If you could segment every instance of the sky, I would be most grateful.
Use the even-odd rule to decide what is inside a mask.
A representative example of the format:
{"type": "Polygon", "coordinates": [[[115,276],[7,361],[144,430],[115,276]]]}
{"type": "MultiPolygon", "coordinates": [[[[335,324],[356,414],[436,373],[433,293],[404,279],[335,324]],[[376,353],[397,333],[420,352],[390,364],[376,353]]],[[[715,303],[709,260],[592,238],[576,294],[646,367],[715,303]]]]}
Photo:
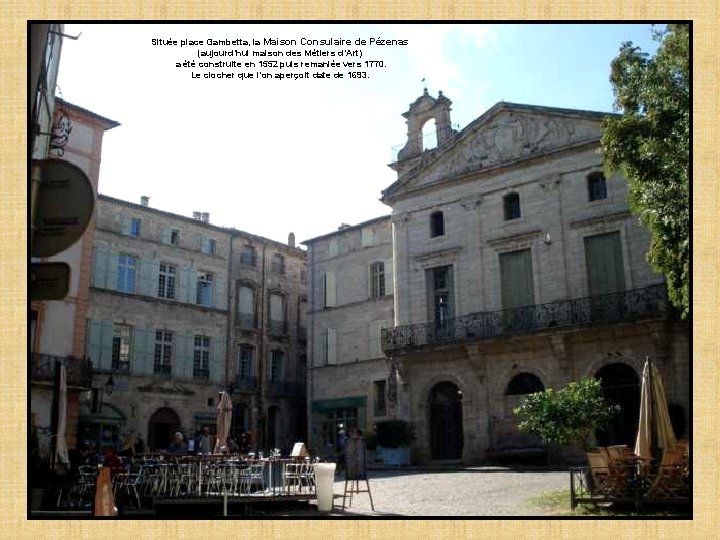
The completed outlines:
{"type": "Polygon", "coordinates": [[[139,204],[141,195],[150,197],[150,207],[191,217],[193,211],[209,212],[212,224],[239,229],[285,243],[291,231],[299,241],[330,233],[343,223],[354,224],[392,212],[379,201],[382,191],[397,179],[396,173],[387,166],[408,138],[403,114],[425,88],[435,97],[440,89],[452,102],[451,122],[461,129],[499,101],[612,112],[613,97],[608,68],[623,41],[631,41],[652,54],[656,48],[649,24],[532,25],[528,24],[254,24],[239,25],[99,24],[67,24],[65,32],[81,38],[63,40],[57,93],[64,99],[122,124],[105,133],[98,192],[139,204]],[[361,67],[319,69],[260,67],[259,61],[361,62],[361,67]],[[239,50],[283,52],[283,58],[199,57],[198,52],[239,50]],[[298,45],[210,46],[209,40],[295,39],[298,45]],[[305,54],[305,49],[330,52],[357,51],[353,57],[288,57],[288,50],[305,54]],[[253,61],[256,68],[205,68],[198,64],[209,61],[253,61]],[[351,39],[352,45],[301,46],[301,40],[351,39]],[[328,71],[333,78],[274,78],[275,74],[299,74],[328,71]],[[270,73],[270,79],[240,79],[238,73],[270,73]],[[205,78],[209,72],[235,72],[232,79],[205,78]],[[378,40],[407,40],[407,45],[378,44],[378,40]],[[177,41],[169,45],[153,45],[152,39],[177,41]],[[182,40],[203,41],[203,46],[181,44],[182,40]],[[175,67],[186,61],[195,61],[195,67],[175,67]]]}

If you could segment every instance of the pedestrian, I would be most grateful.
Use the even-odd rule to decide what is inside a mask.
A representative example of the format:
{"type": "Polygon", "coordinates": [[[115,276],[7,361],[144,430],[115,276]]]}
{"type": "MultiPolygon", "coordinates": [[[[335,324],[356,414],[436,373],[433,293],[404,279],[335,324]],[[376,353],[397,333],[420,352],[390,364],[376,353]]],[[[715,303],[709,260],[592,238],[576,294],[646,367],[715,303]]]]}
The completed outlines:
{"type": "Polygon", "coordinates": [[[167,450],[167,452],[171,454],[182,455],[186,453],[186,446],[184,440],[183,434],[179,431],[174,433],[172,441],[167,450]]]}
{"type": "Polygon", "coordinates": [[[210,430],[209,426],[203,426],[200,436],[195,446],[196,451],[201,454],[211,454],[214,449],[214,437],[210,434],[210,430]]]}
{"type": "Polygon", "coordinates": [[[344,470],[345,464],[345,448],[348,438],[344,428],[343,424],[338,424],[338,431],[336,439],[336,449],[335,447],[337,457],[336,462],[337,463],[336,474],[340,473],[344,470]]]}

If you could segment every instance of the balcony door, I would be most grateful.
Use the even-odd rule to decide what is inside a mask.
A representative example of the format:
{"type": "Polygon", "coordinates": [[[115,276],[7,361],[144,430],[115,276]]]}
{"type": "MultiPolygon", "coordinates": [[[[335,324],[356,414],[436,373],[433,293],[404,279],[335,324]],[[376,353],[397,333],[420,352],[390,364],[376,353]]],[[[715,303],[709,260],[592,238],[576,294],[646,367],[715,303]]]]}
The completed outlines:
{"type": "Polygon", "coordinates": [[[433,322],[433,329],[436,342],[452,337],[452,319],[454,315],[453,272],[452,266],[443,266],[426,270],[426,279],[428,295],[428,320],[433,322]]]}
{"type": "Polygon", "coordinates": [[[531,249],[500,253],[501,295],[503,312],[502,323],[505,331],[519,330],[532,327],[533,323],[533,309],[522,310],[517,308],[535,305],[531,249]]]}
{"type": "Polygon", "coordinates": [[[623,312],[623,302],[622,293],[625,289],[624,263],[622,253],[620,236],[619,232],[603,234],[585,237],[585,252],[589,297],[590,295],[591,315],[593,321],[606,321],[610,322],[619,318],[623,312]]]}

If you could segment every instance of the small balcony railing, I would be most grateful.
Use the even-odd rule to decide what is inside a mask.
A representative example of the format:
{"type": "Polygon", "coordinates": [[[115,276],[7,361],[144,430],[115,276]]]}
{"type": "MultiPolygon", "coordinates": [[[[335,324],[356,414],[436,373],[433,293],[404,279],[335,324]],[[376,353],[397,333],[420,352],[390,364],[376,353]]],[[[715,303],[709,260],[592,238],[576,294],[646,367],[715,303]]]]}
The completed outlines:
{"type": "Polygon", "coordinates": [[[665,284],[651,286],[617,293],[564,300],[543,304],[489,312],[481,312],[448,319],[441,322],[429,322],[402,326],[381,330],[382,349],[386,353],[408,351],[427,346],[461,343],[506,336],[521,335],[541,331],[600,323],[606,324],[631,320],[640,316],[655,315],[668,312],[669,308],[665,284]]]}
{"type": "Polygon", "coordinates": [[[36,382],[48,382],[53,383],[55,379],[55,368],[57,360],[65,364],[66,370],[66,379],[68,387],[87,389],[92,388],[92,362],[86,358],[79,358],[70,356],[66,357],[37,353],[30,353],[30,371],[31,381],[36,382]]]}

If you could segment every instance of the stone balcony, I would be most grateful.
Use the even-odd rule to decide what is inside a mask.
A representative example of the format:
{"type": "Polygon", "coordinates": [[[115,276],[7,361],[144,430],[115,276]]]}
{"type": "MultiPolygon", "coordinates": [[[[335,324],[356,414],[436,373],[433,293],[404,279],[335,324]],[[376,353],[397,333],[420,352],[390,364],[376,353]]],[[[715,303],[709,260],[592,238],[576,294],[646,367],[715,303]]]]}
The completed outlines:
{"type": "Polygon", "coordinates": [[[549,303],[489,312],[479,312],[448,319],[441,322],[426,322],[383,329],[381,335],[382,348],[385,355],[405,353],[432,346],[468,343],[483,340],[552,331],[556,329],[569,329],[591,325],[627,322],[646,317],[668,317],[670,311],[665,284],[658,284],[647,287],[598,296],[567,299],[549,303]]]}

